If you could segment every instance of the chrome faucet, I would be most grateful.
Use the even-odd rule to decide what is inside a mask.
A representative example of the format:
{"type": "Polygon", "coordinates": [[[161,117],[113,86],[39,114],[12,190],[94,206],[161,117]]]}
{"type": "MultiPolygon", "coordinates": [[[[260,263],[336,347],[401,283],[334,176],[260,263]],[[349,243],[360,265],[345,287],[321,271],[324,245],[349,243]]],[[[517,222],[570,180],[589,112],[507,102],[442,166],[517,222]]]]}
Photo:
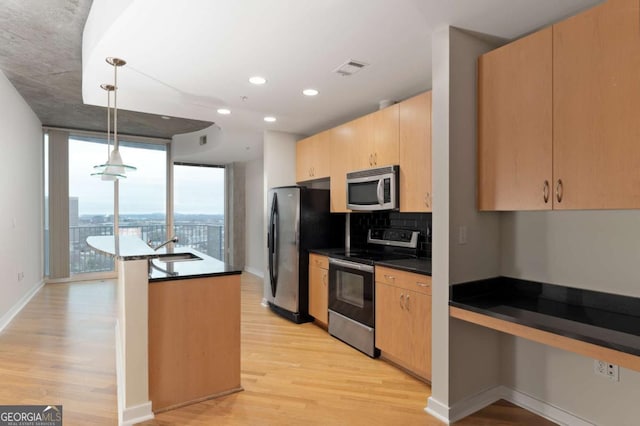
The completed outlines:
{"type": "Polygon", "coordinates": [[[178,242],[178,238],[177,236],[173,236],[172,238],[162,243],[156,247],[151,246],[151,242],[150,240],[147,244],[155,251],[165,246],[170,243],[176,243],[178,242]]]}

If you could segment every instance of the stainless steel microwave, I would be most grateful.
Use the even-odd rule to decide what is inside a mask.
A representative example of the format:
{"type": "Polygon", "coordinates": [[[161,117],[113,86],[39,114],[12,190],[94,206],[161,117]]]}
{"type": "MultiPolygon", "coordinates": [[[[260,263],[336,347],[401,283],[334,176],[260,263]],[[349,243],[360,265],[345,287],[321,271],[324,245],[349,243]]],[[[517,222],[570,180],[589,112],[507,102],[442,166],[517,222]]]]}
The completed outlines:
{"type": "Polygon", "coordinates": [[[359,211],[394,210],[399,209],[399,165],[391,166],[348,173],[346,181],[347,187],[347,208],[352,210],[359,211]]]}

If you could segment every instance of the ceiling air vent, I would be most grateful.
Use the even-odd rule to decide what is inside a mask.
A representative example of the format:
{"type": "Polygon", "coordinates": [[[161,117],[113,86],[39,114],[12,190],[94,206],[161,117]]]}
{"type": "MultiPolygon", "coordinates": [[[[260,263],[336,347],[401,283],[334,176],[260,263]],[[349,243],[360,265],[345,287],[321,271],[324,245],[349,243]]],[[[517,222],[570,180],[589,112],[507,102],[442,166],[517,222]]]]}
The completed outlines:
{"type": "Polygon", "coordinates": [[[342,76],[350,76],[356,73],[369,64],[360,61],[352,60],[348,60],[348,61],[336,68],[334,72],[342,76]]]}

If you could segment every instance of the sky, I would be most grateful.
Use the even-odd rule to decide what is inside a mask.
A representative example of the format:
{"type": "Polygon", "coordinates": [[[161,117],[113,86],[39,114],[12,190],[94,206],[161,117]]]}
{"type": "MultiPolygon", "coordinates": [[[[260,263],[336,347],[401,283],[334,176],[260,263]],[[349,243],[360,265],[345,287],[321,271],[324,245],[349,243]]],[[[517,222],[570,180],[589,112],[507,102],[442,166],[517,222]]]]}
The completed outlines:
{"type": "MultiPolygon", "coordinates": [[[[137,167],[137,171],[127,172],[127,178],[120,181],[120,214],[163,213],[166,207],[166,151],[120,146],[120,152],[124,163],[137,167]]],[[[79,215],[100,215],[113,213],[113,182],[101,181],[99,177],[91,176],[94,165],[103,164],[108,158],[107,145],[70,139],[69,144],[69,197],[79,197],[79,215]]],[[[174,212],[185,214],[224,214],[224,168],[181,166],[174,166],[174,212]]]]}

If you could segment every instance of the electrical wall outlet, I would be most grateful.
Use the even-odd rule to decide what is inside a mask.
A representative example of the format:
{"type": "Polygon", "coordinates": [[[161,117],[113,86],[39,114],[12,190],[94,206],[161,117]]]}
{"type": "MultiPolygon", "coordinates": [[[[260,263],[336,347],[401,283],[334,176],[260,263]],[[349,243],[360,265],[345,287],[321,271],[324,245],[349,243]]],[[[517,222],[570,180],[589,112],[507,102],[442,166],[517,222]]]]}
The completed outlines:
{"type": "Polygon", "coordinates": [[[594,371],[597,375],[608,378],[610,380],[615,382],[619,382],[619,366],[614,364],[609,363],[605,361],[598,360],[594,360],[594,371]]]}

